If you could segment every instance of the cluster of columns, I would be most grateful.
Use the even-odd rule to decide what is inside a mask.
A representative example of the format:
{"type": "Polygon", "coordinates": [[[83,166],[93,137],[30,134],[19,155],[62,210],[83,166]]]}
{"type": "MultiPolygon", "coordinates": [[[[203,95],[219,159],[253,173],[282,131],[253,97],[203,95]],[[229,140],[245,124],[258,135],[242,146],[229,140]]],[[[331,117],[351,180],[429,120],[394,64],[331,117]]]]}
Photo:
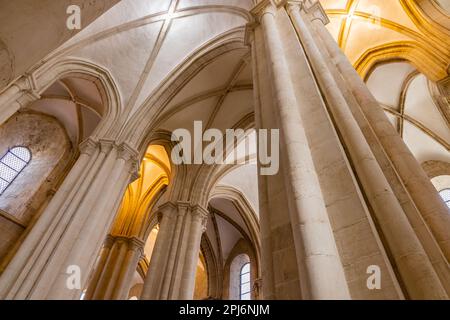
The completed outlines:
{"type": "Polygon", "coordinates": [[[192,299],[194,294],[196,269],[198,261],[202,234],[205,232],[208,213],[206,209],[198,205],[193,205],[183,202],[168,202],[159,208],[160,220],[160,226],[143,289],[141,297],[142,300],[177,300],[192,299]]]}
{"type": "MultiPolygon", "coordinates": [[[[168,202],[159,207],[155,212],[158,216],[159,224],[158,233],[145,279],[140,299],[144,300],[193,299],[196,273],[202,235],[206,229],[207,211],[199,206],[193,206],[185,202],[168,202]]],[[[89,300],[122,300],[127,299],[134,274],[138,266],[139,261],[143,258],[144,241],[139,237],[109,234],[105,242],[93,273],[89,280],[89,284],[84,299],[89,300]]]]}
{"type": "MultiPolygon", "coordinates": [[[[252,51],[256,125],[258,129],[281,129],[281,164],[279,175],[259,177],[259,185],[262,262],[261,297],[267,299],[448,299],[450,292],[450,273],[448,265],[450,254],[450,214],[428,178],[346,57],[325,27],[327,19],[319,2],[261,0],[252,11],[257,22],[248,26],[247,39],[252,51]],[[381,288],[372,291],[367,285],[367,269],[376,265],[381,271],[381,288]]],[[[79,159],[0,277],[0,299],[78,299],[90,278],[86,299],[126,299],[134,272],[143,254],[144,240],[137,237],[111,234],[103,241],[110,230],[127,186],[137,173],[139,153],[125,143],[89,139],[82,145],[79,159]],[[68,288],[68,271],[74,265],[81,273],[80,288],[68,288]]],[[[158,208],[159,231],[140,299],[193,299],[196,269],[202,235],[205,231],[208,211],[201,206],[179,201],[169,201],[158,208]]],[[[35,99],[28,78],[23,78],[0,96],[1,105],[0,124],[30,99],[35,99]]]]}
{"type": "Polygon", "coordinates": [[[256,121],[259,128],[280,128],[283,166],[278,176],[260,178],[261,202],[260,212],[262,233],[263,291],[264,298],[343,299],[347,298],[432,299],[447,299],[450,291],[449,282],[448,254],[450,219],[447,209],[421,167],[390,123],[380,107],[326,28],[327,18],[319,2],[305,1],[281,1],[278,6],[271,1],[261,1],[252,11],[258,22],[248,27],[248,42],[252,45],[256,110],[256,121]],[[371,265],[382,269],[382,289],[373,291],[368,288],[366,271],[371,265]],[[288,212],[279,214],[284,202],[288,203],[288,212]],[[287,262],[280,271],[277,262],[281,259],[287,262]]]}
{"type": "Polygon", "coordinates": [[[123,194],[131,179],[136,176],[138,165],[138,153],[126,144],[117,145],[114,141],[106,140],[95,141],[90,139],[80,146],[81,153],[73,168],[18,250],[3,272],[0,278],[0,299],[79,299],[82,290],[85,286],[96,259],[122,199],[123,194]],[[68,279],[73,271],[73,286],[68,285],[68,279]]]}
{"type": "Polygon", "coordinates": [[[108,235],[100,254],[98,262],[91,279],[90,278],[88,288],[84,297],[85,300],[123,300],[127,299],[134,274],[135,273],[139,262],[143,257],[144,253],[143,251],[145,243],[140,239],[136,237],[132,237],[108,235]]]}

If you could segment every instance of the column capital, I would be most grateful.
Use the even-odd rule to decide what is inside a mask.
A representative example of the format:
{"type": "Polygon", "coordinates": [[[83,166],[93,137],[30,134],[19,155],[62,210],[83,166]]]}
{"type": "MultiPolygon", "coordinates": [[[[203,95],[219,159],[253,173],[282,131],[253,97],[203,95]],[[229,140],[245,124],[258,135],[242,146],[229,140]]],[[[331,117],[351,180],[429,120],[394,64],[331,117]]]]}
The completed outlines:
{"type": "Polygon", "coordinates": [[[145,242],[142,240],[136,237],[130,237],[128,240],[129,246],[131,250],[138,252],[142,255],[144,251],[145,242]]]}
{"type": "Polygon", "coordinates": [[[258,278],[254,280],[253,288],[254,294],[256,299],[260,298],[260,294],[261,296],[263,282],[262,278],[258,278]]]}
{"type": "Polygon", "coordinates": [[[104,242],[103,246],[106,248],[111,248],[113,245],[116,239],[116,237],[110,234],[108,234],[104,242]]]}
{"type": "Polygon", "coordinates": [[[299,10],[304,9],[304,1],[300,1],[296,0],[298,1],[287,1],[286,6],[286,8],[289,13],[293,10],[299,10]]]}
{"type": "Polygon", "coordinates": [[[27,73],[15,82],[12,85],[17,87],[22,93],[20,97],[16,101],[20,104],[22,108],[26,107],[29,103],[40,99],[41,97],[37,90],[36,79],[32,73],[27,73]]]}
{"type": "Polygon", "coordinates": [[[137,161],[139,156],[139,152],[128,144],[129,143],[123,142],[117,147],[118,149],[119,154],[118,157],[128,162],[129,161],[137,161]]]}
{"type": "Polygon", "coordinates": [[[136,180],[140,177],[140,167],[139,152],[128,144],[129,143],[124,142],[117,146],[118,156],[118,158],[123,160],[129,165],[131,177],[130,179],[130,183],[131,183],[136,180]]]}
{"type": "Polygon", "coordinates": [[[201,229],[203,234],[206,230],[206,227],[209,214],[208,210],[199,205],[193,205],[195,206],[191,206],[191,211],[190,211],[193,218],[193,219],[197,219],[201,221],[202,227],[201,229]]]}
{"type": "Polygon", "coordinates": [[[322,22],[325,25],[329,24],[330,22],[329,18],[320,2],[317,0],[315,2],[310,5],[306,5],[306,2],[303,3],[303,8],[308,15],[310,16],[311,20],[311,21],[318,20],[322,22]]]}
{"type": "Polygon", "coordinates": [[[258,23],[253,21],[246,24],[245,29],[244,40],[244,44],[247,46],[251,46],[254,40],[254,31],[255,29],[258,25],[258,23]]]}
{"type": "Polygon", "coordinates": [[[178,208],[178,216],[185,216],[188,211],[190,207],[190,203],[189,202],[179,201],[177,202],[178,208]]]}
{"type": "Polygon", "coordinates": [[[250,11],[255,20],[255,21],[260,22],[262,18],[265,14],[271,14],[275,17],[277,9],[285,5],[287,1],[288,0],[262,0],[256,4],[250,11]]]}
{"type": "Polygon", "coordinates": [[[100,147],[100,151],[104,153],[109,153],[116,145],[115,146],[115,141],[110,139],[100,139],[98,142],[98,143],[100,147]]]}
{"type": "Polygon", "coordinates": [[[169,217],[167,218],[171,218],[175,216],[175,214],[174,213],[178,211],[177,208],[178,208],[177,204],[171,201],[169,201],[159,206],[158,209],[159,215],[165,215],[169,217]]]}
{"type": "Polygon", "coordinates": [[[93,139],[90,137],[80,143],[79,148],[81,154],[85,154],[89,156],[91,156],[97,148],[98,146],[98,142],[93,139]]]}
{"type": "Polygon", "coordinates": [[[140,172],[140,165],[139,161],[135,161],[131,163],[130,170],[131,175],[130,180],[130,184],[135,181],[141,177],[140,172]]]}

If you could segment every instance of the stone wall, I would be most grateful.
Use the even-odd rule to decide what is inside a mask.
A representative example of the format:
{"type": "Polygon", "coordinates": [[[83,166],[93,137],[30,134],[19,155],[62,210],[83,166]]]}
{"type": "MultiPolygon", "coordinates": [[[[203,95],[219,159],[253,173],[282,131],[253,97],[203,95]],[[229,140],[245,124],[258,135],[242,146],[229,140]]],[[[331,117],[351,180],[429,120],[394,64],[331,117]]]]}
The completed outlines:
{"type": "Polygon", "coordinates": [[[28,147],[32,155],[31,161],[4,192],[0,197],[0,260],[8,252],[35,216],[48,201],[70,166],[73,155],[73,149],[64,129],[57,120],[52,117],[38,113],[30,112],[16,114],[0,127],[0,155],[2,156],[11,148],[18,146],[28,147]]]}

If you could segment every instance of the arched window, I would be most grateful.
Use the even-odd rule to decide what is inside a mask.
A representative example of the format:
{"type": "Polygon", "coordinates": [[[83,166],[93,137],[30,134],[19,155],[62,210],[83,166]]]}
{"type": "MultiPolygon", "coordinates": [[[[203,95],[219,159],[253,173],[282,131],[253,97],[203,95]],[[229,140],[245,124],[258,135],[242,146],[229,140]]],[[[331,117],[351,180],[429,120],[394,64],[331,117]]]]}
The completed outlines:
{"type": "Polygon", "coordinates": [[[242,266],[240,273],[240,300],[251,300],[251,291],[250,282],[251,284],[250,275],[250,263],[247,263],[242,266]]]}
{"type": "Polygon", "coordinates": [[[449,208],[450,208],[450,189],[445,189],[441,191],[439,192],[441,193],[439,193],[442,198],[449,208]]]}
{"type": "Polygon", "coordinates": [[[0,160],[0,195],[9,187],[16,178],[29,163],[31,159],[31,153],[29,149],[25,147],[14,147],[7,152],[0,160]]]}

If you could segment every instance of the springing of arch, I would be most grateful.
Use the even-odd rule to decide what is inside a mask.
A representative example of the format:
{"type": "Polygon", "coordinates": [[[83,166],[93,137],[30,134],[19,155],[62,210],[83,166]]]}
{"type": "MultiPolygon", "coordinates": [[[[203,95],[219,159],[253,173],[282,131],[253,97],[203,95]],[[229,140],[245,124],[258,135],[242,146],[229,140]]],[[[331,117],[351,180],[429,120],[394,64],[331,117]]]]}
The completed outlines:
{"type": "Polygon", "coordinates": [[[8,150],[5,155],[2,156],[0,160],[0,195],[2,195],[7,188],[12,184],[17,177],[31,161],[31,154],[30,150],[26,147],[21,146],[17,146],[8,150]]]}
{"type": "Polygon", "coordinates": [[[242,267],[240,271],[240,289],[239,294],[240,300],[251,300],[251,290],[250,269],[250,263],[245,263],[242,267]]]}

